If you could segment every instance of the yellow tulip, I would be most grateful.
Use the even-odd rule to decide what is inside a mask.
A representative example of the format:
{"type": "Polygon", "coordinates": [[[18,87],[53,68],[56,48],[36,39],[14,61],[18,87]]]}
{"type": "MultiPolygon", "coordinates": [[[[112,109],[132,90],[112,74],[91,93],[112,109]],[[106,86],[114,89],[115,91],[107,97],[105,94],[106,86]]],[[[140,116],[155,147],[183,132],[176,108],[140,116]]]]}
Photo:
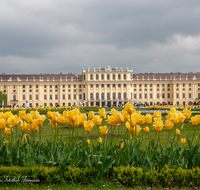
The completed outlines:
{"type": "Polygon", "coordinates": [[[131,118],[131,121],[129,118],[128,122],[132,125],[130,126],[133,127],[135,126],[137,122],[136,122],[135,118],[131,118]]]}
{"type": "Polygon", "coordinates": [[[142,129],[147,133],[150,131],[149,127],[146,126],[146,127],[142,129]]]}
{"type": "Polygon", "coordinates": [[[38,115],[35,120],[38,126],[42,126],[44,121],[46,118],[46,116],[44,115],[40,116],[42,115],[38,115]]]}
{"type": "Polygon", "coordinates": [[[117,120],[117,124],[118,122],[119,124],[124,122],[124,118],[123,114],[118,112],[116,115],[117,120]]]}
{"type": "Polygon", "coordinates": [[[133,133],[133,127],[130,127],[130,124],[127,120],[126,125],[126,126],[130,133],[133,133]]]}
{"type": "Polygon", "coordinates": [[[20,129],[24,132],[25,132],[27,127],[27,124],[24,120],[20,125],[20,129]]]}
{"type": "Polygon", "coordinates": [[[26,141],[27,141],[27,137],[25,133],[23,136],[23,140],[26,141]]]}
{"type": "Polygon", "coordinates": [[[65,117],[61,115],[58,120],[58,123],[62,125],[66,122],[66,118],[65,117]]]}
{"type": "Polygon", "coordinates": [[[130,103],[126,103],[125,106],[125,108],[124,108],[127,112],[128,114],[132,114],[134,110],[133,107],[134,106],[130,103]]]}
{"type": "Polygon", "coordinates": [[[53,113],[50,111],[48,111],[47,114],[48,119],[51,119],[53,117],[53,113]]]}
{"type": "Polygon", "coordinates": [[[115,127],[119,125],[117,121],[117,117],[113,116],[108,116],[108,120],[107,121],[110,125],[115,127]]]}
{"type": "Polygon", "coordinates": [[[200,115],[196,115],[195,117],[196,117],[198,124],[200,124],[200,115]]]}
{"type": "Polygon", "coordinates": [[[192,125],[195,126],[199,123],[198,122],[197,117],[192,117],[191,120],[192,125]]]}
{"type": "Polygon", "coordinates": [[[141,125],[143,125],[145,122],[145,116],[143,115],[139,115],[137,123],[141,125]]]}
{"type": "Polygon", "coordinates": [[[69,125],[73,125],[73,123],[67,116],[66,121],[66,123],[69,125]]]}
{"type": "Polygon", "coordinates": [[[135,125],[137,126],[133,127],[133,132],[135,135],[137,137],[141,130],[141,127],[139,125],[135,125]],[[135,131],[135,127],[136,129],[136,134],[135,131]]]}
{"type": "Polygon", "coordinates": [[[163,122],[161,121],[155,121],[153,124],[154,129],[158,132],[161,132],[163,128],[163,122]]]}
{"type": "Polygon", "coordinates": [[[99,115],[95,115],[93,118],[93,120],[92,120],[96,126],[100,126],[102,122],[103,119],[102,118],[101,119],[99,115]]]}
{"type": "Polygon", "coordinates": [[[87,142],[89,146],[90,144],[90,139],[87,139],[87,142]]]}
{"type": "Polygon", "coordinates": [[[187,120],[189,120],[191,116],[191,110],[187,109],[185,109],[184,108],[183,113],[187,120]]]}
{"type": "Polygon", "coordinates": [[[0,119],[0,129],[4,130],[6,126],[6,121],[4,119],[0,119]]]}
{"type": "Polygon", "coordinates": [[[7,136],[10,136],[11,134],[11,129],[9,128],[5,128],[4,131],[7,136]]]}
{"type": "Polygon", "coordinates": [[[29,123],[32,123],[33,121],[32,115],[29,113],[25,116],[25,120],[29,123]]]}
{"type": "Polygon", "coordinates": [[[102,143],[102,138],[100,137],[97,139],[99,143],[102,143]]]}
{"type": "Polygon", "coordinates": [[[171,120],[173,124],[178,124],[179,122],[178,114],[176,113],[171,113],[170,116],[171,116],[170,120],[171,120]]]}
{"type": "Polygon", "coordinates": [[[123,141],[120,145],[120,149],[123,149],[124,147],[124,143],[123,141]]]}
{"type": "Polygon", "coordinates": [[[74,126],[77,127],[79,126],[79,115],[75,115],[74,126]]]}
{"type": "Polygon", "coordinates": [[[153,115],[154,119],[155,117],[158,118],[162,118],[161,112],[157,111],[155,111],[153,115]]]}
{"type": "Polygon", "coordinates": [[[174,124],[170,121],[172,120],[165,120],[165,127],[169,132],[171,130],[174,124]]]}
{"type": "Polygon", "coordinates": [[[8,111],[4,113],[3,118],[7,121],[8,118],[13,116],[13,114],[9,111],[8,111]]]}
{"type": "Polygon", "coordinates": [[[150,125],[152,122],[152,115],[150,114],[146,114],[145,121],[146,123],[150,125]]]}
{"type": "Polygon", "coordinates": [[[17,115],[9,117],[7,121],[8,123],[8,125],[17,126],[19,123],[19,119],[17,115]]]}
{"type": "Polygon", "coordinates": [[[79,125],[82,125],[80,126],[84,125],[85,122],[87,118],[86,114],[82,113],[84,114],[80,114],[79,121],[79,125]]]}
{"type": "Polygon", "coordinates": [[[51,120],[53,120],[53,123],[59,123],[59,120],[62,115],[58,112],[52,112],[52,116],[51,120]]]}
{"type": "Polygon", "coordinates": [[[99,114],[101,118],[106,119],[106,117],[105,108],[101,108],[103,109],[99,109],[99,114]]]}
{"type": "Polygon", "coordinates": [[[89,132],[90,134],[93,128],[94,124],[91,120],[90,120],[89,120],[85,122],[84,125],[85,130],[89,132]]]}
{"type": "Polygon", "coordinates": [[[37,119],[36,118],[39,114],[39,112],[37,111],[30,111],[31,115],[32,115],[33,119],[37,119]]]}
{"type": "Polygon", "coordinates": [[[112,110],[111,108],[111,115],[115,115],[113,116],[117,115],[118,111],[117,110],[113,108],[112,110]]]}
{"type": "Polygon", "coordinates": [[[107,134],[108,130],[106,125],[104,126],[99,127],[101,134],[104,136],[107,134]]]}
{"type": "Polygon", "coordinates": [[[19,111],[19,117],[22,118],[20,119],[24,121],[26,116],[26,111],[19,111]]]}
{"type": "Polygon", "coordinates": [[[65,118],[69,116],[69,110],[65,111],[64,110],[62,115],[65,117],[65,118]]]}
{"type": "Polygon", "coordinates": [[[122,110],[122,113],[124,117],[124,120],[127,121],[130,119],[130,114],[127,114],[129,113],[125,110],[122,110]]]}
{"type": "Polygon", "coordinates": [[[173,108],[170,108],[170,112],[172,113],[176,113],[177,111],[175,107],[171,107],[173,108]]]}
{"type": "Polygon", "coordinates": [[[179,136],[180,134],[180,130],[178,129],[176,129],[176,136],[179,136]]]}
{"type": "Polygon", "coordinates": [[[88,115],[88,117],[91,121],[92,120],[94,116],[94,112],[92,111],[90,111],[88,115]]]}
{"type": "Polygon", "coordinates": [[[184,144],[186,143],[186,139],[185,138],[181,138],[181,143],[184,144]]]}

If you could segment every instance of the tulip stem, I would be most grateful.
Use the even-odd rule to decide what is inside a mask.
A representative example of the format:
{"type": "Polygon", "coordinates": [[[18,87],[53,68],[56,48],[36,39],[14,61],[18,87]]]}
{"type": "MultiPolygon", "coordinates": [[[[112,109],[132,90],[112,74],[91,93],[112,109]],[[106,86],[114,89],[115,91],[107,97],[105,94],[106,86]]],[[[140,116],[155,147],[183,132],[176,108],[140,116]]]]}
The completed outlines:
{"type": "Polygon", "coordinates": [[[191,144],[192,145],[195,135],[195,133],[196,127],[194,125],[194,132],[191,144]]]}
{"type": "Polygon", "coordinates": [[[111,143],[112,145],[113,135],[113,128],[111,124],[111,143]]]}
{"type": "Polygon", "coordinates": [[[17,127],[19,126],[16,126],[16,143],[17,141],[17,127]]]}
{"type": "Polygon", "coordinates": [[[0,145],[2,142],[1,143],[2,140],[2,130],[0,128],[0,145]]]}
{"type": "Polygon", "coordinates": [[[41,144],[41,125],[39,128],[40,141],[41,144]]]}

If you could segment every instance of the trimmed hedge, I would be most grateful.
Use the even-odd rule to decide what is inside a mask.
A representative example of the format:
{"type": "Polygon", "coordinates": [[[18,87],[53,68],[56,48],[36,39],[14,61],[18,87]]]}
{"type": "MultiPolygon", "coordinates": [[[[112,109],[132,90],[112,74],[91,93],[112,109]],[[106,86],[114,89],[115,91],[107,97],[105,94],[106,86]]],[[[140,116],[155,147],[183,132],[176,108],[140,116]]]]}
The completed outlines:
{"type": "MultiPolygon", "coordinates": [[[[145,173],[142,168],[128,167],[124,167],[122,166],[118,167],[114,167],[111,176],[125,186],[149,185],[157,185],[159,184],[163,186],[173,186],[173,183],[177,183],[181,186],[187,186],[191,185],[200,186],[200,170],[199,166],[195,168],[189,169],[180,169],[182,168],[174,169],[170,169],[165,165],[160,172],[155,168],[151,168],[145,173]]],[[[35,166],[30,168],[26,167],[20,167],[15,166],[11,167],[0,167],[0,184],[4,183],[9,182],[8,179],[13,180],[13,179],[17,180],[17,179],[21,182],[29,182],[23,179],[27,176],[26,179],[42,183],[50,184],[61,183],[61,176],[63,176],[65,182],[81,183],[88,184],[92,182],[92,179],[95,179],[95,175],[96,169],[92,168],[83,168],[85,169],[68,167],[67,168],[62,175],[60,170],[55,167],[41,167],[43,166],[37,167],[35,166]]]]}

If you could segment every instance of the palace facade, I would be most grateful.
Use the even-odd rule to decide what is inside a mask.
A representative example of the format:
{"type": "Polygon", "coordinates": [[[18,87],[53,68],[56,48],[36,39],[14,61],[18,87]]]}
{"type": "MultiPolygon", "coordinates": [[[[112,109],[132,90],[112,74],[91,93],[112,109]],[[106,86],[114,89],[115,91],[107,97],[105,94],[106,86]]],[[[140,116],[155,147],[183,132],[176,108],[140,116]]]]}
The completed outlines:
{"type": "Polygon", "coordinates": [[[0,90],[7,95],[7,101],[8,105],[15,105],[24,106],[26,100],[29,102],[30,106],[55,106],[58,104],[62,106],[83,105],[92,106],[96,105],[101,107],[106,105],[113,106],[123,105],[127,102],[148,104],[151,105],[164,103],[176,105],[183,104],[188,104],[196,102],[200,102],[200,72],[194,73],[146,73],[134,74],[132,69],[127,68],[125,69],[111,68],[109,65],[104,68],[92,69],[82,69],[82,74],[74,74],[70,73],[66,74],[7,74],[2,73],[0,76],[0,90]]]}

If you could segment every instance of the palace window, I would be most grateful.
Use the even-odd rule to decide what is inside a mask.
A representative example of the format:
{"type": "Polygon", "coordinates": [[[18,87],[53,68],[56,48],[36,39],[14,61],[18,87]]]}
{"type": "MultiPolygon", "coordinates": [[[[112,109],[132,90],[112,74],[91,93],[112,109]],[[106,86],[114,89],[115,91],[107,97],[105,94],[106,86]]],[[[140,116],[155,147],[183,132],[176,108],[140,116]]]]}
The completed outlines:
{"type": "Polygon", "coordinates": [[[96,100],[99,100],[99,93],[96,93],[96,100]]]}
{"type": "Polygon", "coordinates": [[[118,74],[118,80],[122,79],[121,78],[121,74],[118,74]]]}
{"type": "Polygon", "coordinates": [[[114,91],[113,96],[113,100],[117,99],[116,98],[116,93],[114,91]]]}
{"type": "Polygon", "coordinates": [[[121,100],[121,93],[119,91],[118,95],[118,99],[121,100]]]}
{"type": "Polygon", "coordinates": [[[104,100],[104,93],[101,93],[101,100],[104,100]]]}
{"type": "Polygon", "coordinates": [[[115,80],[115,74],[113,74],[113,80],[115,80]]]}
{"type": "Polygon", "coordinates": [[[126,80],[126,74],[124,74],[124,80],[126,80]]]}
{"type": "Polygon", "coordinates": [[[111,75],[107,74],[107,80],[110,80],[110,76],[111,75]]]}
{"type": "Polygon", "coordinates": [[[101,80],[104,80],[104,74],[101,74],[101,80]]]}
{"type": "Polygon", "coordinates": [[[90,75],[90,80],[93,80],[93,74],[90,75]]]}
{"type": "Polygon", "coordinates": [[[107,93],[107,100],[110,100],[110,93],[107,93]]]}
{"type": "Polygon", "coordinates": [[[98,80],[98,74],[96,74],[96,80],[98,80]]]}

